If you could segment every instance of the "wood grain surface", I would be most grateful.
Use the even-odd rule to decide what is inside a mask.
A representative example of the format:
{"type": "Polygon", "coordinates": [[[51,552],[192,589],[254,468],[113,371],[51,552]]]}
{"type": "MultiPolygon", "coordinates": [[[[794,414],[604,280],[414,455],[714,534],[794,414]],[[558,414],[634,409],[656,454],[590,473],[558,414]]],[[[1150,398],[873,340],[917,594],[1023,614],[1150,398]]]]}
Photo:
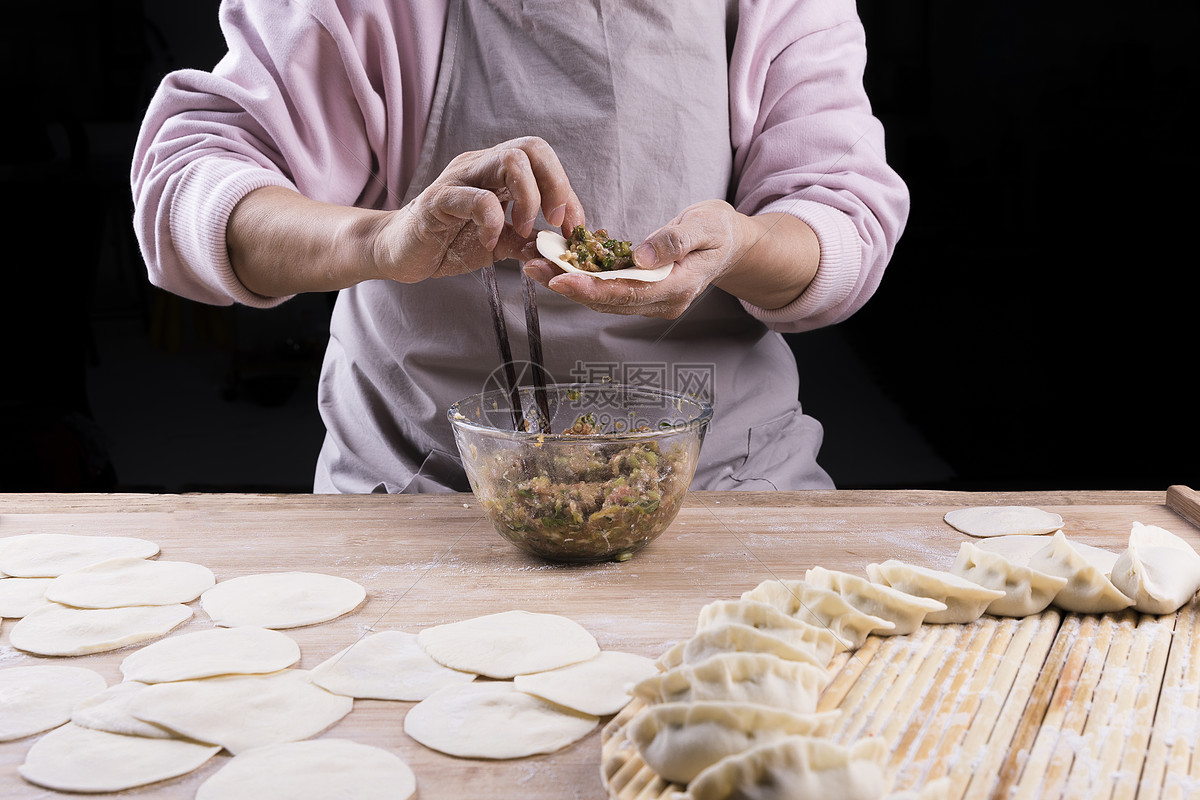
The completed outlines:
{"type": "MultiPolygon", "coordinates": [[[[520,553],[491,530],[470,495],[412,496],[105,495],[0,495],[0,537],[38,531],[143,536],[160,544],[161,558],[205,564],[222,580],[260,572],[302,570],[343,575],[367,587],[368,600],[351,614],[331,622],[288,631],[302,646],[301,668],[310,668],[370,632],[389,629],[416,631],[431,625],[514,608],[563,614],[587,627],[603,647],[655,657],[694,631],[699,607],[714,599],[734,598],[768,577],[799,577],[812,565],[860,573],[867,563],[892,558],[945,569],[964,537],[941,520],[946,510],[969,505],[1029,504],[1062,514],[1066,534],[1079,541],[1116,550],[1123,547],[1133,521],[1164,526],[1200,547],[1200,530],[1166,505],[1164,492],[974,493],[970,492],[692,493],[668,532],[629,562],[581,566],[555,566],[520,553]]],[[[599,729],[579,743],[550,755],[500,763],[452,758],[425,749],[402,733],[406,702],[356,701],[354,712],[324,734],[382,746],[404,757],[417,773],[420,798],[555,798],[605,798],[599,729]]],[[[94,668],[111,684],[120,681],[119,662],[134,648],[70,659],[35,658],[8,646],[9,619],[0,627],[0,668],[36,663],[67,663],[94,668]]],[[[58,797],[24,782],[15,771],[35,737],[0,745],[0,798],[58,797]]],[[[199,784],[228,760],[223,754],[191,775],[120,794],[124,797],[191,798],[199,784]]],[[[1005,785],[1016,759],[1008,749],[970,775],[979,786],[1005,785]]],[[[996,712],[1039,753],[1038,735],[1021,708],[996,712]]],[[[1156,743],[1147,724],[1141,749],[1165,765],[1174,757],[1170,740],[1156,743]]],[[[1003,650],[985,637],[962,647],[1003,666],[1003,650]]],[[[954,767],[925,741],[908,743],[944,771],[954,767]]],[[[1158,681],[1191,674],[1192,664],[1164,662],[1158,681]]],[[[1046,708],[1062,709],[1063,723],[1076,724],[1069,703],[1057,703],[1051,686],[1046,708]]],[[[945,662],[927,669],[952,681],[970,681],[945,662]]],[[[176,632],[204,629],[212,624],[195,603],[196,617],[176,632]]],[[[1079,681],[1098,682],[1082,665],[1079,681]]],[[[962,649],[955,641],[929,646],[962,649]]],[[[1012,681],[1025,679],[1015,666],[1012,681]]],[[[962,715],[946,712],[952,724],[962,715]]]]}

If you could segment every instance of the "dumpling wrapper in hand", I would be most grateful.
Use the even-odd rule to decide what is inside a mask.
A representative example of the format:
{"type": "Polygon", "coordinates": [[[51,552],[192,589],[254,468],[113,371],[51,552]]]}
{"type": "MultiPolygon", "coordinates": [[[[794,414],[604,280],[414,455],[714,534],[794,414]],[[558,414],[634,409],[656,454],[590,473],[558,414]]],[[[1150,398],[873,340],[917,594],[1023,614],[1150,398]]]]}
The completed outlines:
{"type": "Polygon", "coordinates": [[[560,268],[568,272],[587,275],[603,280],[624,279],[646,282],[657,282],[666,278],[673,268],[674,263],[652,269],[632,268],[595,272],[588,272],[562,260],[561,257],[569,251],[568,241],[559,233],[552,231],[539,231],[537,238],[537,248],[540,254],[560,268]]]}

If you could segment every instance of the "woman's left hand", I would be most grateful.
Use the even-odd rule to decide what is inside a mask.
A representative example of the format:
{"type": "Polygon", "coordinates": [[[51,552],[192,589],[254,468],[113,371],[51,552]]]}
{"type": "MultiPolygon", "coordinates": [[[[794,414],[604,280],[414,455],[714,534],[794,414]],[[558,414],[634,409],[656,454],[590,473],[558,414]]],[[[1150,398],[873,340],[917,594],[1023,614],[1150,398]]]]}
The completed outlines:
{"type": "Polygon", "coordinates": [[[812,257],[810,271],[801,257],[808,243],[817,254],[815,234],[798,219],[782,214],[751,217],[741,214],[725,201],[709,200],[694,204],[633,248],[636,265],[648,269],[674,263],[671,273],[662,281],[604,280],[563,271],[544,258],[532,257],[523,265],[527,274],[546,287],[574,301],[604,313],[678,319],[712,284],[748,301],[769,308],[785,306],[807,286],[816,270],[816,257],[812,257]],[[799,237],[790,253],[777,247],[780,235],[799,237]]]}

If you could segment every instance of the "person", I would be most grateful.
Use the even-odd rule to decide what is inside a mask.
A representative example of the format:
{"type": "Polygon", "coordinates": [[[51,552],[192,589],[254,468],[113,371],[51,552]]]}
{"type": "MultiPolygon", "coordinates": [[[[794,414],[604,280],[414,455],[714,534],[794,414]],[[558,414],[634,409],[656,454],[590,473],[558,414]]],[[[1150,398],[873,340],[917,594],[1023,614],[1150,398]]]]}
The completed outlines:
{"type": "MultiPolygon", "coordinates": [[[[301,292],[338,290],[317,397],[327,431],[313,479],[316,492],[467,491],[445,412],[448,406],[495,381],[498,359],[481,267],[494,263],[506,315],[522,320],[521,269],[536,281],[547,372],[553,380],[642,382],[700,395],[715,407],[692,487],[708,489],[797,489],[834,487],[817,460],[823,429],[800,408],[796,362],[781,333],[810,330],[846,319],[873,295],[907,219],[906,185],[885,161],[883,132],[862,86],[866,40],[853,0],[694,0],[682,8],[649,0],[307,0],[224,0],[219,15],[229,51],[211,71],[183,70],[166,75],[146,111],[131,172],[137,234],[153,283],[202,303],[271,307],[301,292]],[[633,242],[638,267],[676,264],[662,282],[604,281],[562,272],[532,249],[537,229],[569,231],[578,223],[633,242]]],[[[510,323],[514,354],[525,352],[524,324],[510,323]]]]}

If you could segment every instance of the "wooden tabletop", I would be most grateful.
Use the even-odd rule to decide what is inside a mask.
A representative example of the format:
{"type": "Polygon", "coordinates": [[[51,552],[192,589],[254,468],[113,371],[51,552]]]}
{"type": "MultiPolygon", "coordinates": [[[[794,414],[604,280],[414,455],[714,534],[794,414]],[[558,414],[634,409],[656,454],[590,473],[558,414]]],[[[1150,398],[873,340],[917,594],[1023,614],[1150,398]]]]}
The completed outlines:
{"type": "MultiPolygon", "coordinates": [[[[715,599],[732,599],[769,577],[800,577],[812,565],[860,573],[867,563],[893,558],[942,569],[950,566],[964,536],[943,523],[946,510],[971,505],[1033,505],[1063,515],[1065,532],[1076,541],[1122,550],[1134,521],[1166,527],[1200,548],[1195,493],[1175,486],[1170,491],[985,493],[926,491],[751,493],[693,492],[667,533],[628,562],[580,566],[555,566],[520,553],[491,530],[471,495],[0,495],[0,537],[39,531],[139,536],[159,543],[163,559],[192,561],[211,568],[219,580],[260,572],[299,570],[337,574],[362,583],[369,599],[352,614],[328,623],[288,631],[302,646],[301,668],[311,668],[369,632],[391,629],[417,631],[424,627],[508,609],[558,613],[576,620],[593,633],[602,647],[655,657],[694,631],[699,607],[715,599]]],[[[324,734],[385,747],[406,759],[417,774],[420,798],[602,799],[599,731],[556,754],[512,761],[490,762],[450,758],[426,749],[403,734],[402,720],[409,703],[356,701],[354,712],[324,734]]],[[[0,626],[0,668],[50,662],[93,667],[111,684],[121,680],[118,664],[132,649],[68,659],[37,658],[10,648],[8,619],[0,626]]],[[[59,797],[24,782],[15,771],[35,737],[0,745],[0,798],[59,797]]],[[[191,798],[200,783],[227,762],[224,753],[193,774],[120,795],[131,797],[191,798]]],[[[197,615],[177,632],[210,628],[211,622],[195,603],[197,615]]]]}

